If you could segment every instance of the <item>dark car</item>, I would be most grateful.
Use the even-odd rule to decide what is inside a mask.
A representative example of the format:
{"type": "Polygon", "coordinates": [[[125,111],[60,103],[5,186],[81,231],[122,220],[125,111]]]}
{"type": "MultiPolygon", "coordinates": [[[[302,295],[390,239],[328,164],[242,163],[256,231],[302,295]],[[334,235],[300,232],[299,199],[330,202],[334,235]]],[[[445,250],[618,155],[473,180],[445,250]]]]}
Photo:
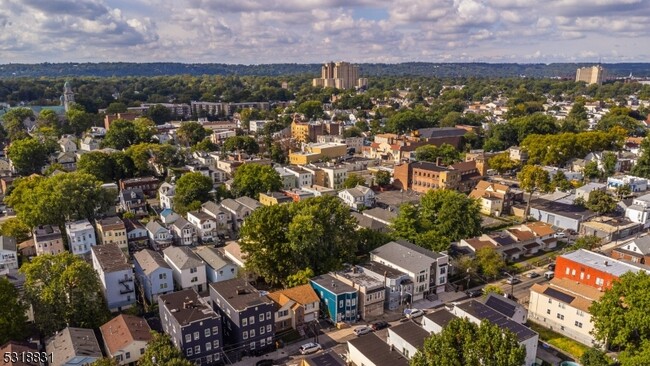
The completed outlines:
{"type": "Polygon", "coordinates": [[[552,264],[549,264],[547,268],[552,271],[554,271],[556,266],[555,263],[550,263],[552,264]]]}
{"type": "Polygon", "coordinates": [[[390,326],[390,324],[384,321],[380,321],[373,323],[371,326],[374,331],[384,329],[390,326]]]}
{"type": "Polygon", "coordinates": [[[274,361],[270,359],[264,359],[259,361],[254,365],[259,366],[272,366],[274,365],[274,361]]]}
{"type": "Polygon", "coordinates": [[[466,290],[466,295],[471,298],[476,297],[482,296],[483,292],[482,290],[468,290],[467,292],[466,290]]]}

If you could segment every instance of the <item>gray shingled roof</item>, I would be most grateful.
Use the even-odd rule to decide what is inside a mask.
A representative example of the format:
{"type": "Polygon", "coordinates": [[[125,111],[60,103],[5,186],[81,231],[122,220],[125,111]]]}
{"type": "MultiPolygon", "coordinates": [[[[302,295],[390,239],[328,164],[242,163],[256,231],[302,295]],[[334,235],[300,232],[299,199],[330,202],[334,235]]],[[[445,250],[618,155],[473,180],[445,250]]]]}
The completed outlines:
{"type": "Polygon", "coordinates": [[[190,248],[186,247],[167,247],[163,252],[164,256],[170,259],[171,262],[175,264],[176,267],[182,270],[184,269],[194,268],[205,264],[200,257],[195,254],[190,248]]]}
{"type": "Polygon", "coordinates": [[[4,236],[0,236],[0,250],[12,251],[16,251],[17,249],[16,239],[12,237],[4,236]]]}
{"type": "Polygon", "coordinates": [[[194,249],[195,254],[199,256],[208,265],[212,268],[216,270],[220,269],[232,263],[228,260],[220,255],[220,252],[216,249],[212,247],[208,246],[201,246],[194,249]]]}
{"type": "Polygon", "coordinates": [[[94,357],[99,358],[103,357],[102,352],[94,332],[92,329],[78,328],[67,327],[50,338],[46,340],[46,350],[48,354],[52,355],[52,365],[63,365],[77,356],[94,357]]]}
{"type": "Polygon", "coordinates": [[[170,267],[164,260],[163,256],[159,253],[149,249],[144,249],[134,254],[134,257],[144,272],[144,273],[148,275],[160,268],[170,269],[170,267]]]}
{"type": "Polygon", "coordinates": [[[436,260],[443,255],[431,251],[404,240],[390,242],[372,251],[371,253],[389,262],[404,268],[421,268],[430,265],[431,262],[436,260]]]}
{"type": "Polygon", "coordinates": [[[645,237],[640,237],[633,240],[633,242],[639,249],[641,253],[642,254],[646,255],[650,254],[650,236],[643,236],[645,237]]]}
{"type": "Polygon", "coordinates": [[[149,221],[146,225],[146,229],[150,232],[155,234],[156,233],[161,229],[166,230],[168,230],[158,222],[154,220],[151,221],[149,221]]]}

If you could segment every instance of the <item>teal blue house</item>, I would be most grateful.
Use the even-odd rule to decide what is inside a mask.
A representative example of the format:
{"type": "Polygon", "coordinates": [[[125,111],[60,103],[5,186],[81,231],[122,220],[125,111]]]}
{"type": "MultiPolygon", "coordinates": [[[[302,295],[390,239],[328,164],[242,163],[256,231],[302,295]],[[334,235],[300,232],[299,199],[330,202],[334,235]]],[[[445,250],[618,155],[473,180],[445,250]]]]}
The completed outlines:
{"type": "Polygon", "coordinates": [[[345,322],[357,322],[358,297],[357,290],[332,276],[326,274],[315,277],[310,280],[310,284],[317,294],[321,302],[321,309],[329,320],[334,323],[345,322]]]}

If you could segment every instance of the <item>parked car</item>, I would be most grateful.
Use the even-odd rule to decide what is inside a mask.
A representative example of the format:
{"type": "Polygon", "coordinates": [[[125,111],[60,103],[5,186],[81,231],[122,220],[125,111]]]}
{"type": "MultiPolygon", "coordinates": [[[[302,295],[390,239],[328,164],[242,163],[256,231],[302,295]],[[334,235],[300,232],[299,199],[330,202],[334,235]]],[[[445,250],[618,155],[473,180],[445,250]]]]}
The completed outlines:
{"type": "Polygon", "coordinates": [[[521,280],[517,277],[516,277],[512,276],[514,277],[509,277],[506,281],[507,284],[511,285],[516,284],[521,282],[521,280]]]}
{"type": "Polygon", "coordinates": [[[552,263],[547,266],[548,270],[553,271],[554,271],[556,266],[555,263],[552,263]]]}
{"type": "Polygon", "coordinates": [[[531,278],[536,278],[540,276],[540,274],[536,272],[531,272],[527,274],[527,277],[533,279],[531,278]]]}
{"type": "Polygon", "coordinates": [[[404,310],[404,314],[405,314],[407,318],[412,319],[419,317],[424,315],[424,311],[420,309],[408,309],[404,310]]]}
{"type": "Polygon", "coordinates": [[[558,232],[554,234],[554,237],[558,239],[566,238],[567,236],[568,235],[564,232],[558,232]]]}
{"type": "Polygon", "coordinates": [[[373,331],[373,330],[370,326],[364,325],[362,326],[361,326],[354,328],[354,332],[357,336],[361,336],[362,335],[367,334],[373,331]]]}
{"type": "Polygon", "coordinates": [[[387,328],[391,325],[388,322],[384,321],[380,321],[373,323],[371,326],[371,328],[375,331],[387,328]]]}
{"type": "Polygon", "coordinates": [[[547,271],[546,273],[545,271],[544,277],[549,280],[551,280],[554,276],[554,271],[547,271]]]}
{"type": "Polygon", "coordinates": [[[483,293],[483,291],[481,290],[469,290],[464,293],[466,293],[468,297],[472,298],[481,296],[483,293]]]}
{"type": "Polygon", "coordinates": [[[299,351],[302,355],[305,355],[317,352],[322,349],[321,345],[317,343],[310,342],[300,346],[299,351]]]}

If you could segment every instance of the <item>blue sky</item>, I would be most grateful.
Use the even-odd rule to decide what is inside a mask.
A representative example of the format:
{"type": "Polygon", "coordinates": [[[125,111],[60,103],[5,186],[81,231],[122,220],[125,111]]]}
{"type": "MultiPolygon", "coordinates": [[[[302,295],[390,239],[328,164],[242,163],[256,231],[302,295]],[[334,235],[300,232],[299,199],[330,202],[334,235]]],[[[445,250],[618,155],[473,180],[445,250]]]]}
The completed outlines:
{"type": "Polygon", "coordinates": [[[137,61],[142,62],[163,61],[236,63],[251,64],[288,62],[318,63],[330,60],[343,60],[355,62],[396,62],[419,61],[442,62],[598,62],[650,62],[650,0],[307,0],[0,0],[0,63],[137,61]]]}

